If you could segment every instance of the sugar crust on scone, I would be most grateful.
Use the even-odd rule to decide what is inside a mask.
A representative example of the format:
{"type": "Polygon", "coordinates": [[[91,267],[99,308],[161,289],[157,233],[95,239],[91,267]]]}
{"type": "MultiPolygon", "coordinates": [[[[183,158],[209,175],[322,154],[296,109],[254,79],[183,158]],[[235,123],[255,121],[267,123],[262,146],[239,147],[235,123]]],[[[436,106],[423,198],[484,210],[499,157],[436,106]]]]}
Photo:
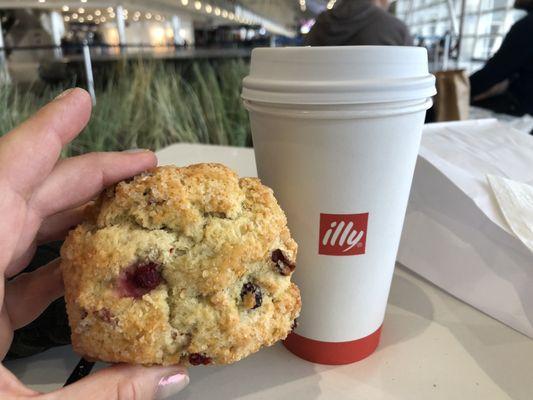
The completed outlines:
{"type": "Polygon", "coordinates": [[[122,362],[146,364],[226,364],[234,362],[285,337],[290,332],[301,306],[299,290],[289,279],[295,264],[297,247],[288,230],[285,216],[270,190],[254,178],[240,178],[232,171],[221,164],[197,164],[185,168],[160,167],[118,184],[103,193],[92,208],[88,220],[69,233],[61,252],[67,309],[72,330],[72,341],[75,351],[89,358],[112,362],[122,362]]]}

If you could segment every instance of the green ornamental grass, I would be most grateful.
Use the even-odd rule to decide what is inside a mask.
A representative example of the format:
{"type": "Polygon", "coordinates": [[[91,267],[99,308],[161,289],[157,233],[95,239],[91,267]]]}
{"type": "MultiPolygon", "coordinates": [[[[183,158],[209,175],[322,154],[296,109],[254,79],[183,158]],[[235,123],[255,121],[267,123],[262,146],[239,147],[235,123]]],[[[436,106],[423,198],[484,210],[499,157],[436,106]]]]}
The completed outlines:
{"type": "MultiPolygon", "coordinates": [[[[176,64],[140,60],[132,64],[116,64],[106,75],[105,79],[97,77],[96,88],[97,103],[93,110],[91,121],[79,137],[64,149],[64,156],[70,156],[95,151],[118,151],[131,148],[147,148],[156,150],[176,142],[203,143],[237,146],[251,145],[248,116],[240,98],[241,84],[248,71],[248,64],[242,60],[195,61],[176,64]]],[[[4,84],[0,89],[0,135],[6,133],[67,87],[35,87],[25,88],[12,84],[4,84]]]]}

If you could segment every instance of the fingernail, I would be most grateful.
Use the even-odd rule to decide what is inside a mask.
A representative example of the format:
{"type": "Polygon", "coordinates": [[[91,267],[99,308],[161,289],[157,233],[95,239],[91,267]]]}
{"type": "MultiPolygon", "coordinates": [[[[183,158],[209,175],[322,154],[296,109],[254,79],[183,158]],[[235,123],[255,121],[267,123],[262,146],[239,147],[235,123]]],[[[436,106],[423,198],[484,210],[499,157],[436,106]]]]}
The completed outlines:
{"type": "Polygon", "coordinates": [[[69,94],[76,89],[74,88],[69,88],[61,93],[57,96],[56,96],[54,100],[58,100],[62,98],[63,98],[69,94]]]}
{"type": "Polygon", "coordinates": [[[156,400],[160,400],[169,399],[176,394],[184,389],[189,383],[189,379],[188,375],[181,373],[176,374],[168,376],[161,379],[158,384],[158,387],[155,398],[156,400]]]}
{"type": "Polygon", "coordinates": [[[125,153],[137,153],[148,152],[152,151],[150,149],[136,148],[131,148],[133,149],[129,149],[122,151],[125,153]]]}

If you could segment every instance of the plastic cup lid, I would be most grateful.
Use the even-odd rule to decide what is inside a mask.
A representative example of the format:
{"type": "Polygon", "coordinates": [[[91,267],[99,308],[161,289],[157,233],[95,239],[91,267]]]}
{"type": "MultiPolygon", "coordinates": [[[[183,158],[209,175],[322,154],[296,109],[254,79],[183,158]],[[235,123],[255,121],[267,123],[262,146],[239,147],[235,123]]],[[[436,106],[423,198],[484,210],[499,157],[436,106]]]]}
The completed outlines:
{"type": "Polygon", "coordinates": [[[253,50],[249,77],[244,78],[242,96],[244,100],[266,103],[285,104],[357,104],[391,102],[411,100],[423,100],[436,94],[435,77],[428,72],[428,59],[426,49],[417,47],[377,46],[344,46],[342,47],[310,47],[258,48],[253,50]]]}

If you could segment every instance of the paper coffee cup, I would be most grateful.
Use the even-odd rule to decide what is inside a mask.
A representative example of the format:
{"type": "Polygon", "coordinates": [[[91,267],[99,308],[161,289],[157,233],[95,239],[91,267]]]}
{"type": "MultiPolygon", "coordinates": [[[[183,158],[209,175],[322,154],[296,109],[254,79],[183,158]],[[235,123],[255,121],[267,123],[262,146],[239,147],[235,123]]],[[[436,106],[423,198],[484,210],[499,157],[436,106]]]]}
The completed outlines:
{"type": "Polygon", "coordinates": [[[289,227],[299,246],[297,265],[294,278],[302,293],[302,310],[298,326],[285,342],[286,347],[300,357],[317,363],[340,364],[353,362],[369,356],[378,345],[426,111],[431,105],[431,97],[436,93],[434,77],[428,73],[427,52],[424,48],[403,47],[359,46],[346,47],[259,49],[253,50],[250,75],[244,80],[242,97],[250,116],[258,173],[264,184],[271,187],[288,218],[289,227]]]}

